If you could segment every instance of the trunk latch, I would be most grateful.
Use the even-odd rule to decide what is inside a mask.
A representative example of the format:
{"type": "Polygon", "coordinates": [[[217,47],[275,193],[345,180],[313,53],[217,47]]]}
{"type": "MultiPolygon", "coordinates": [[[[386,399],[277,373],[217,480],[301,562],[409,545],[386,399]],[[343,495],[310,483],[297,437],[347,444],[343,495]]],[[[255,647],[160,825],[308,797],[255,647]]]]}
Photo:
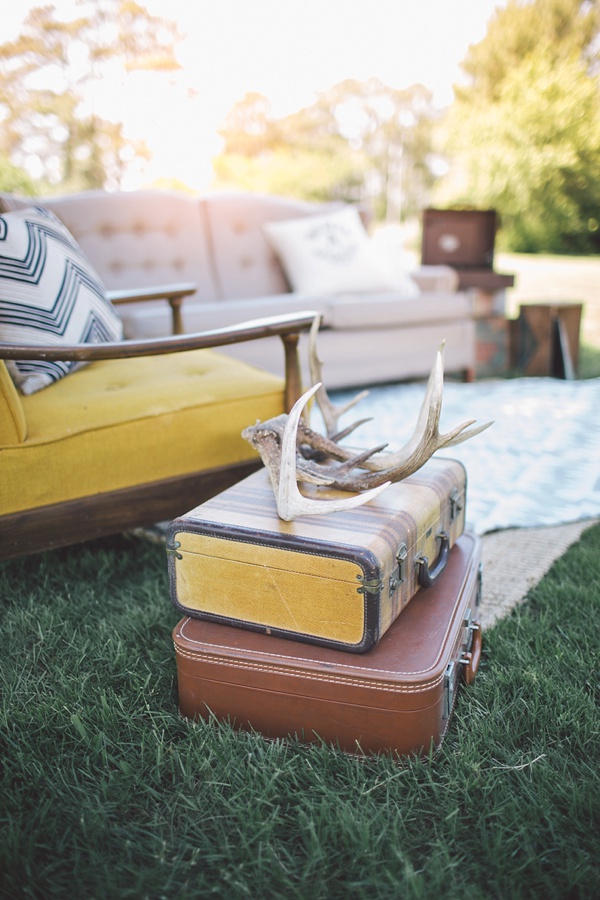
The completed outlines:
{"type": "Polygon", "coordinates": [[[399,548],[396,554],[396,563],[397,563],[390,576],[389,583],[389,591],[391,595],[405,579],[405,566],[408,553],[406,544],[402,543],[399,548]]]}
{"type": "Polygon", "coordinates": [[[443,709],[442,714],[445,719],[449,718],[453,709],[455,685],[455,662],[449,662],[444,674],[443,693],[443,709]]]}
{"type": "Polygon", "coordinates": [[[453,521],[458,517],[463,508],[463,503],[461,495],[458,489],[456,487],[451,490],[449,499],[450,505],[450,520],[453,521]]]}

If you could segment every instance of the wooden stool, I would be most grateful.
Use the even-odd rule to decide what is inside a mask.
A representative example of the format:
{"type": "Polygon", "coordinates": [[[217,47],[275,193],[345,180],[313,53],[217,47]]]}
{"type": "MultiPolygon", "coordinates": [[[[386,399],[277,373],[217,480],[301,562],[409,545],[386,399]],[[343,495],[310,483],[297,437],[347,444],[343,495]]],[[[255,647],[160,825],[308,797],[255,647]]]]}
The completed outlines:
{"type": "Polygon", "coordinates": [[[574,378],[577,372],[579,357],[579,335],[583,304],[565,301],[546,301],[542,303],[525,304],[521,306],[517,323],[517,366],[525,376],[550,376],[568,379],[574,378]]]}

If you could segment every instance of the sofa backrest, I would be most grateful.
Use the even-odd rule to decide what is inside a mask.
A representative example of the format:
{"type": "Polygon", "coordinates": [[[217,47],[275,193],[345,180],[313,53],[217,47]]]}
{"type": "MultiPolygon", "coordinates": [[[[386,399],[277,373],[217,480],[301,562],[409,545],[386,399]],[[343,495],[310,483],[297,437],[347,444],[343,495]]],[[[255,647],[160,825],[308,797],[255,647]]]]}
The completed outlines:
{"type": "Polygon", "coordinates": [[[240,192],[230,193],[214,192],[200,198],[213,260],[218,295],[220,299],[235,299],[252,298],[284,293],[290,290],[281,265],[263,234],[262,227],[265,223],[321,213],[340,208],[343,203],[312,203],[270,195],[240,192]]]}
{"type": "Polygon", "coordinates": [[[264,223],[318,214],[343,208],[343,202],[315,203],[270,195],[239,191],[206,193],[198,198],[174,191],[152,190],[109,192],[98,190],[47,198],[23,198],[0,193],[0,212],[36,203],[46,206],[66,225],[94,266],[108,289],[134,289],[181,282],[192,282],[198,286],[193,302],[208,303],[221,300],[242,300],[288,293],[290,289],[283,270],[262,230],[264,223]]]}
{"type": "Polygon", "coordinates": [[[196,300],[210,302],[217,298],[217,290],[198,199],[180,193],[158,190],[127,192],[88,191],[54,198],[34,198],[30,201],[2,196],[4,208],[16,208],[29,202],[43,205],[49,209],[66,225],[94,266],[108,289],[144,288],[164,284],[191,282],[198,286],[196,300]]]}

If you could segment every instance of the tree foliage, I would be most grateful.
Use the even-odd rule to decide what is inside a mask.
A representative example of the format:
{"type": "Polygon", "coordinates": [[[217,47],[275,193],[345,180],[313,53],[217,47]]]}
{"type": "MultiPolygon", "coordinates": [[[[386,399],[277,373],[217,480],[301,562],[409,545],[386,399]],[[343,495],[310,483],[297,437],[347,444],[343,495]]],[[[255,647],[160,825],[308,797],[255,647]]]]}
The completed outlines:
{"type": "Polygon", "coordinates": [[[453,159],[451,175],[438,195],[438,201],[496,208],[501,213],[503,242],[509,249],[526,252],[600,253],[600,82],[597,74],[600,31],[599,3],[576,0],[510,0],[505,8],[497,12],[483,41],[471,48],[463,65],[471,84],[456,90],[456,99],[449,116],[449,146],[453,159]]]}
{"type": "Polygon", "coordinates": [[[144,69],[167,71],[177,66],[173,47],[178,33],[173,25],[151,15],[134,0],[79,0],[83,14],[68,21],[58,20],[55,6],[48,5],[30,10],[18,39],[0,44],[0,150],[17,168],[35,168],[39,180],[50,189],[78,190],[120,183],[127,155],[148,156],[143,141],[133,142],[125,139],[122,123],[109,121],[98,114],[89,98],[91,85],[100,82],[110,67],[119,66],[126,72],[144,69]]]}
{"type": "Polygon", "coordinates": [[[543,49],[549,58],[558,61],[576,56],[585,59],[593,72],[598,58],[598,0],[512,0],[508,0],[506,7],[497,11],[483,40],[471,46],[461,66],[472,82],[467,89],[457,88],[458,99],[471,100],[475,97],[486,104],[498,100],[504,81],[530,56],[543,49]]]}
{"type": "Polygon", "coordinates": [[[213,161],[220,182],[254,189],[313,199],[341,199],[368,203],[377,217],[396,222],[421,208],[435,178],[432,166],[432,138],[435,125],[435,113],[430,92],[420,84],[403,90],[394,90],[376,79],[363,82],[347,80],[320,94],[314,104],[281,119],[273,119],[267,98],[250,93],[232,109],[221,130],[225,145],[222,154],[213,161]]]}
{"type": "Polygon", "coordinates": [[[25,171],[12,164],[6,157],[0,155],[0,191],[28,195],[34,194],[35,189],[33,181],[25,171]]]}

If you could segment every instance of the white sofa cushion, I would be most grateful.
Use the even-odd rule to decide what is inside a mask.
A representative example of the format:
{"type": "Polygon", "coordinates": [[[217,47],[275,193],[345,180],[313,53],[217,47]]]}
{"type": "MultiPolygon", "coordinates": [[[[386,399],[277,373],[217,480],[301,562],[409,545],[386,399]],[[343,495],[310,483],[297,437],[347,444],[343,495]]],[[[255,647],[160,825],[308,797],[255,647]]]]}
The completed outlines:
{"type": "Polygon", "coordinates": [[[439,265],[441,266],[421,266],[411,272],[411,276],[417,284],[422,292],[457,292],[459,284],[459,275],[457,271],[448,266],[439,265]]]}
{"type": "Polygon", "coordinates": [[[331,299],[328,307],[327,326],[337,330],[384,329],[390,327],[412,326],[430,323],[443,323],[469,318],[469,298],[463,293],[433,293],[423,294],[414,299],[395,293],[374,293],[366,296],[341,295],[331,299]]]}
{"type": "MultiPolygon", "coordinates": [[[[312,295],[395,290],[398,286],[398,277],[384,255],[368,235],[363,225],[356,207],[348,206],[325,214],[273,223],[266,223],[263,227],[264,232],[279,258],[293,290],[312,295]]],[[[412,297],[418,295],[418,288],[408,279],[404,287],[412,297]]]]}
{"type": "MultiPolygon", "coordinates": [[[[236,325],[246,321],[284,314],[294,314],[310,310],[321,314],[323,326],[328,324],[331,298],[317,298],[288,292],[283,294],[247,299],[199,303],[192,299],[184,301],[182,308],[182,315],[185,332],[201,331],[236,325]]],[[[138,304],[120,306],[119,312],[124,324],[125,336],[139,338],[152,338],[165,334],[165,311],[159,304],[152,305],[138,304]]],[[[277,342],[273,342],[273,346],[277,346],[277,342]]]]}

